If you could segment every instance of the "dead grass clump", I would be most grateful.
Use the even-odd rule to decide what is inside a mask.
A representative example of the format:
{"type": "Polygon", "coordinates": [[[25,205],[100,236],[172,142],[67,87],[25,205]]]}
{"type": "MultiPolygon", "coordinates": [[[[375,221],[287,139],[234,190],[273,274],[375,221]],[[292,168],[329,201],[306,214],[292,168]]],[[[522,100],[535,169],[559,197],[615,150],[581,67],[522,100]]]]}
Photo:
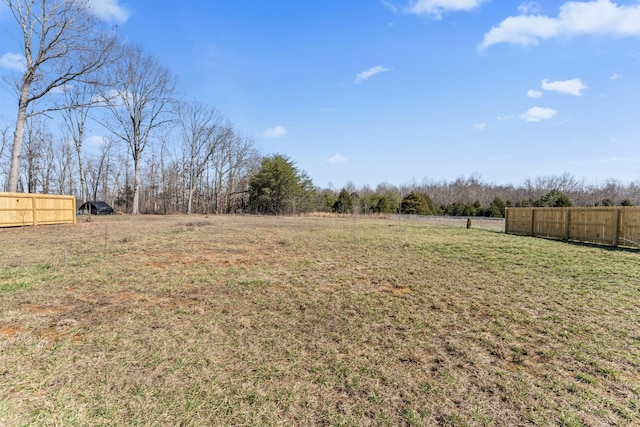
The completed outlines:
{"type": "Polygon", "coordinates": [[[185,227],[190,228],[205,227],[211,225],[211,223],[207,221],[190,221],[183,224],[185,227]]]}

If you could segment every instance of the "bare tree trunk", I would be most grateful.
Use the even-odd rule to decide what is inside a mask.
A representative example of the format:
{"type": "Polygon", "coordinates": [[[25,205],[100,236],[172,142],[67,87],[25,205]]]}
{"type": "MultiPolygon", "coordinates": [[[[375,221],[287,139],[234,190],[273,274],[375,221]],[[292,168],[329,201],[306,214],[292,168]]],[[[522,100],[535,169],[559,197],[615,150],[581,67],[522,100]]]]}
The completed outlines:
{"type": "Polygon", "coordinates": [[[187,210],[187,214],[192,214],[193,212],[192,205],[193,207],[193,195],[195,191],[193,184],[191,184],[188,193],[188,199],[187,210]]]}
{"type": "Polygon", "coordinates": [[[27,104],[26,100],[28,97],[28,86],[23,86],[22,93],[20,100],[14,135],[12,153],[11,155],[8,188],[9,192],[17,192],[20,172],[20,163],[24,133],[24,129],[27,118],[27,104]]]}
{"type": "Polygon", "coordinates": [[[137,156],[134,155],[134,169],[133,192],[133,197],[132,214],[135,215],[139,214],[140,187],[139,183],[140,183],[139,159],[139,155],[137,156]]]}

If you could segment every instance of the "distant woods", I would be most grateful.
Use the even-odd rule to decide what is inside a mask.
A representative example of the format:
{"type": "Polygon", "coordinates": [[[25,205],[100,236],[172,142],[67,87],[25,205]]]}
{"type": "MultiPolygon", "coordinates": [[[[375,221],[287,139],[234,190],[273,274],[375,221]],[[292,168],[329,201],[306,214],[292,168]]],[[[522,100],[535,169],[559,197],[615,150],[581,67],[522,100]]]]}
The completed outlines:
{"type": "Polygon", "coordinates": [[[13,72],[3,77],[17,95],[16,120],[12,123],[0,123],[0,170],[5,180],[0,182],[0,189],[7,191],[74,194],[83,202],[92,199],[104,200],[126,212],[204,212],[221,213],[244,208],[247,202],[248,180],[260,160],[251,139],[239,133],[213,108],[195,101],[184,101],[177,96],[176,79],[160,61],[139,46],[120,40],[117,31],[95,17],[86,2],[62,0],[2,0],[14,22],[2,29],[18,40],[23,52],[15,53],[18,60],[13,72]]]}
{"type": "Polygon", "coordinates": [[[388,184],[380,184],[374,189],[368,186],[358,188],[352,184],[348,184],[339,190],[329,189],[319,190],[319,198],[318,209],[336,213],[367,213],[374,214],[394,213],[431,215],[504,217],[505,207],[557,207],[580,206],[633,206],[640,203],[640,183],[624,184],[614,180],[607,181],[600,185],[588,185],[569,174],[528,179],[519,186],[494,184],[483,182],[479,176],[461,177],[453,181],[428,181],[399,186],[388,184]]]}

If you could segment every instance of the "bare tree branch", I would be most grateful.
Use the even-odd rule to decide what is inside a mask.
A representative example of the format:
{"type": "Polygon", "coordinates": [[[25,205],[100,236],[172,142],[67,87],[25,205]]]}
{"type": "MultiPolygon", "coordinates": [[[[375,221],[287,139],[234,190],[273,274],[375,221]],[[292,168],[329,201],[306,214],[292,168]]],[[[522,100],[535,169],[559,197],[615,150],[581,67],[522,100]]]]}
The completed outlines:
{"type": "Polygon", "coordinates": [[[25,123],[29,116],[60,109],[52,105],[41,109],[33,108],[35,102],[73,81],[84,79],[92,80],[94,73],[108,62],[115,42],[115,36],[104,31],[102,26],[91,14],[83,1],[57,0],[3,0],[8,7],[21,32],[23,44],[23,51],[26,69],[14,81],[18,97],[18,107],[12,151],[9,178],[9,191],[17,191],[20,169],[20,162],[25,123]]]}

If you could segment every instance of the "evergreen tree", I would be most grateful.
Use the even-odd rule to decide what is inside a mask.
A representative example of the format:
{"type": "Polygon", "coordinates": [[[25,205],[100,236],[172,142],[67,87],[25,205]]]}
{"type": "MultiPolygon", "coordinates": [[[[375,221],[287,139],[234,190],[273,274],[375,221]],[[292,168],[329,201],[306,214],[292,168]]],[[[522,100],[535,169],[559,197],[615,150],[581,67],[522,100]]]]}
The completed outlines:
{"type": "Polygon", "coordinates": [[[399,197],[393,192],[388,191],[381,195],[380,196],[376,208],[377,212],[382,213],[390,213],[397,212],[400,202],[399,197]]]}
{"type": "Polygon", "coordinates": [[[342,188],[337,198],[337,199],[333,205],[333,212],[340,213],[351,213],[353,210],[353,198],[351,194],[344,188],[342,188]]]}
{"type": "Polygon", "coordinates": [[[264,158],[259,169],[249,182],[249,201],[251,212],[274,215],[288,214],[308,211],[312,207],[314,190],[311,180],[304,171],[300,171],[289,157],[278,154],[264,158]]]}
{"type": "Polygon", "coordinates": [[[402,199],[401,206],[401,213],[408,214],[425,215],[429,215],[433,214],[435,210],[432,202],[429,196],[425,193],[411,192],[406,196],[402,199]]]}
{"type": "Polygon", "coordinates": [[[506,203],[499,197],[495,197],[491,203],[488,209],[488,216],[498,218],[505,217],[505,213],[506,203]]]}
{"type": "Polygon", "coordinates": [[[324,204],[324,208],[326,211],[333,212],[334,210],[334,206],[337,201],[337,197],[335,194],[331,193],[332,194],[324,194],[323,198],[324,204]]]}
{"type": "Polygon", "coordinates": [[[572,202],[566,195],[555,189],[553,189],[548,193],[540,199],[534,203],[534,207],[569,207],[573,206],[572,202]]]}

